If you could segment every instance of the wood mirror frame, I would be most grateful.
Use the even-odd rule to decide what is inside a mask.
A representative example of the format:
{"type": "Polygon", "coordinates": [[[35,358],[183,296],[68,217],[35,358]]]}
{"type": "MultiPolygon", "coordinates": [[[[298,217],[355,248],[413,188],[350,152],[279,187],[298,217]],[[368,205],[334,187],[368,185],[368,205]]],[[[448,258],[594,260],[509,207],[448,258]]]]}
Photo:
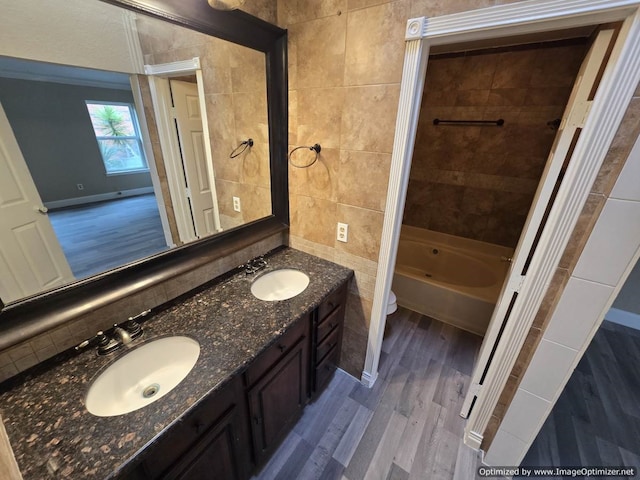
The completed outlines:
{"type": "Polygon", "coordinates": [[[287,151],[288,134],[287,31],[241,11],[220,11],[212,9],[205,0],[99,0],[228,41],[265,53],[268,111],[272,215],[226,231],[77,282],[5,305],[0,298],[0,351],[76,318],[79,309],[85,312],[96,309],[196,268],[269,236],[288,229],[289,221],[287,151]]]}

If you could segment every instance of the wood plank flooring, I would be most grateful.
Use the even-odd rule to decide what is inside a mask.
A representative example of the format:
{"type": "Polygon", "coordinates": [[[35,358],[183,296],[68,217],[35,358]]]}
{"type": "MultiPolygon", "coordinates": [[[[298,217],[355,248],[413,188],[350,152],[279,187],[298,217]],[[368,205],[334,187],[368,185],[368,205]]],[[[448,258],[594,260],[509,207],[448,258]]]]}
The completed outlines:
{"type": "Polygon", "coordinates": [[[605,320],[589,346],[523,461],[522,466],[594,466],[598,465],[615,466],[626,465],[640,467],[640,371],[638,364],[640,357],[640,331],[619,325],[605,320]]]}
{"type": "Polygon", "coordinates": [[[167,249],[155,196],[149,194],[86,205],[49,212],[48,216],[76,279],[84,278],[140,259],[167,249]]]}
{"type": "Polygon", "coordinates": [[[315,402],[307,407],[302,417],[274,455],[253,480],[300,480],[423,479],[435,480],[444,479],[468,480],[476,478],[476,469],[481,463],[478,453],[462,443],[464,421],[459,414],[468,385],[473,364],[481,343],[482,338],[402,308],[389,319],[390,328],[384,341],[378,381],[371,389],[362,386],[356,379],[338,370],[327,389],[315,402]]]}

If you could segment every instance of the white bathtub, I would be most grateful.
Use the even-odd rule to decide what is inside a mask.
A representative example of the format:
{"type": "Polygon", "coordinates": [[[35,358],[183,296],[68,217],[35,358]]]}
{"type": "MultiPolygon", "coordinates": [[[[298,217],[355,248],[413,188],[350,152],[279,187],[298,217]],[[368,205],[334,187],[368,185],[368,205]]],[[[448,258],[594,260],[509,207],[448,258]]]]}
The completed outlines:
{"type": "Polygon", "coordinates": [[[403,225],[399,245],[392,289],[396,295],[398,304],[412,310],[471,332],[481,335],[485,333],[509,266],[504,259],[512,256],[513,249],[478,241],[403,225]]]}

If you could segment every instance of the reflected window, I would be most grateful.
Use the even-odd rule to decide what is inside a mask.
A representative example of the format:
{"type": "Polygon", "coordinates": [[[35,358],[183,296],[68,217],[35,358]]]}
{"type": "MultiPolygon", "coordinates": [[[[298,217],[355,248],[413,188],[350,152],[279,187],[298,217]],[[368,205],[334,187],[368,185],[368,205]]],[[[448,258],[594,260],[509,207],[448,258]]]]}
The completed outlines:
{"type": "Polygon", "coordinates": [[[93,102],[87,101],[86,103],[96,138],[101,152],[107,175],[119,174],[148,171],[148,166],[143,152],[140,132],[132,104],[109,102],[93,102]]]}

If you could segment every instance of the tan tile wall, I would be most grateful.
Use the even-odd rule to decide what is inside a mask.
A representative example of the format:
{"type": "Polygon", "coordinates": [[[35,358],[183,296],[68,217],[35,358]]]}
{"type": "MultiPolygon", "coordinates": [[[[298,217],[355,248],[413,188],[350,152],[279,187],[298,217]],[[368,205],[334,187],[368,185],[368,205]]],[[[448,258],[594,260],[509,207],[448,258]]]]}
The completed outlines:
{"type": "MultiPolygon", "coordinates": [[[[206,104],[220,216],[223,229],[234,227],[271,214],[270,180],[265,58],[263,53],[169,24],[145,17],[138,17],[137,24],[146,63],[165,63],[197,57],[201,59],[206,104]],[[254,146],[233,160],[228,157],[231,151],[248,138],[254,139],[254,146]],[[235,195],[241,199],[241,212],[234,212],[232,199],[235,195]]],[[[276,12],[268,2],[252,4],[257,12],[271,18],[270,11],[276,12]]]]}
{"type": "MultiPolygon", "coordinates": [[[[321,143],[322,150],[317,163],[306,169],[289,168],[291,220],[290,246],[353,268],[357,275],[349,296],[341,367],[359,379],[364,365],[391,158],[405,49],[404,34],[408,18],[425,15],[432,16],[494,5],[496,0],[471,1],[409,0],[321,0],[310,2],[298,0],[277,0],[278,24],[289,31],[289,147],[321,143]],[[336,222],[349,223],[349,243],[341,243],[336,240],[336,222]]],[[[303,163],[313,160],[312,152],[302,150],[294,154],[294,162],[303,163]]]]}
{"type": "Polygon", "coordinates": [[[515,248],[556,133],[545,124],[561,117],[585,51],[584,41],[576,42],[552,42],[525,47],[505,48],[431,57],[429,61],[403,223],[413,226],[515,248]],[[459,126],[433,125],[433,118],[461,120],[468,119],[489,120],[504,119],[504,126],[459,126]]]}
{"type": "Polygon", "coordinates": [[[640,84],[627,110],[597,177],[584,207],[540,308],[526,339],[525,344],[517,359],[506,386],[501,395],[484,435],[482,447],[485,451],[489,447],[510,404],[536,348],[549,321],[592,230],[634,144],[640,133],[640,84]]]}
{"type": "MultiPolygon", "coordinates": [[[[294,247],[333,261],[351,266],[357,273],[349,299],[343,354],[343,368],[355,375],[360,375],[364,361],[377,263],[377,256],[370,251],[349,252],[348,260],[344,256],[344,246],[335,241],[338,205],[350,205],[373,212],[375,227],[380,232],[386,189],[404,48],[404,21],[410,17],[442,15],[500,4],[514,3],[520,0],[397,0],[324,0],[312,2],[297,0],[278,0],[278,20],[280,27],[289,28],[290,144],[295,145],[321,143],[324,147],[320,161],[309,170],[290,170],[290,197],[292,217],[290,244],[294,247]],[[384,51],[385,63],[375,55],[384,51]],[[369,35],[370,42],[356,43],[369,35]],[[320,111],[329,112],[330,120],[322,115],[320,111]],[[368,23],[358,23],[357,19],[366,19],[368,23]],[[380,105],[386,100],[388,108],[380,105]]],[[[548,293],[511,380],[516,381],[527,366],[543,327],[563,288],[604,202],[640,130],[640,98],[635,98],[615,139],[548,293]]],[[[510,382],[485,434],[485,448],[490,442],[517,385],[510,382]]],[[[350,229],[350,236],[364,234],[360,229],[350,229]]],[[[514,193],[519,191],[521,184],[515,182],[514,193]]],[[[369,243],[378,244],[378,238],[370,238],[369,243]]],[[[635,96],[640,97],[640,85],[635,96]]]]}

